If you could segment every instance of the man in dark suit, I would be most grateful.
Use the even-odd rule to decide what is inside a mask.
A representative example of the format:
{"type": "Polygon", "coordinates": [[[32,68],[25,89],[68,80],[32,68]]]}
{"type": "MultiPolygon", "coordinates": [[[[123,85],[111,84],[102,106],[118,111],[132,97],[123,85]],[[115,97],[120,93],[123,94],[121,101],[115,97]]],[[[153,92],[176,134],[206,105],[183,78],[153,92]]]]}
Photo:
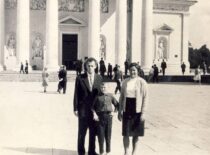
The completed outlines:
{"type": "Polygon", "coordinates": [[[167,65],[165,61],[164,60],[163,58],[161,65],[163,76],[165,76],[165,70],[167,67],[167,65]]]}
{"type": "Polygon", "coordinates": [[[102,77],[94,72],[97,66],[97,61],[93,58],[88,58],[85,63],[86,71],[85,73],[78,76],[77,76],[75,84],[74,101],[74,114],[79,117],[78,118],[79,123],[78,142],[78,155],[85,155],[85,148],[84,146],[85,142],[85,138],[88,127],[89,129],[89,144],[88,155],[98,155],[95,151],[95,134],[96,136],[95,129],[95,123],[93,119],[93,114],[91,109],[93,102],[93,101],[100,91],[100,86],[102,82],[102,77]]]}
{"type": "Polygon", "coordinates": [[[63,94],[67,93],[66,92],[67,79],[67,75],[66,66],[62,65],[64,66],[61,66],[61,68],[58,74],[59,80],[58,89],[59,94],[62,88],[63,90],[63,94]]]}

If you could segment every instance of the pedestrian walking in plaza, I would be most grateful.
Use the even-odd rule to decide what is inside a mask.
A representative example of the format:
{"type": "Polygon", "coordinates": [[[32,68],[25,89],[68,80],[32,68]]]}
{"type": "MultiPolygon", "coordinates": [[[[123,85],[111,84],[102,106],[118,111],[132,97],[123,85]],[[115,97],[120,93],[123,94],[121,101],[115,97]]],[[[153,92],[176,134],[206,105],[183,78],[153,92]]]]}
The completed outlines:
{"type": "Polygon", "coordinates": [[[108,74],[107,72],[108,78],[112,79],[112,66],[109,62],[108,65],[108,74]]]}
{"type": "Polygon", "coordinates": [[[42,85],[44,88],[44,94],[47,90],[46,91],[48,84],[49,79],[48,81],[49,73],[48,74],[47,69],[45,66],[42,72],[42,85]]]}
{"type": "Polygon", "coordinates": [[[25,73],[28,74],[28,61],[26,59],[25,69],[25,73]]]}
{"type": "Polygon", "coordinates": [[[167,67],[167,65],[165,61],[164,60],[163,58],[161,65],[162,72],[164,77],[165,75],[165,70],[167,67]]]}
{"type": "Polygon", "coordinates": [[[193,79],[194,81],[199,83],[200,85],[201,83],[201,73],[200,66],[198,66],[195,70],[195,74],[193,79]]]}
{"type": "Polygon", "coordinates": [[[145,77],[144,72],[140,65],[138,65],[138,76],[144,79],[145,77]]]}
{"type": "Polygon", "coordinates": [[[77,60],[76,63],[76,72],[77,76],[81,74],[82,70],[82,63],[83,65],[82,58],[81,60],[77,60]]]}
{"type": "Polygon", "coordinates": [[[182,74],[184,75],[186,67],[185,63],[183,62],[181,66],[182,74]]]}
{"type": "Polygon", "coordinates": [[[100,64],[100,74],[103,78],[104,76],[106,71],[106,67],[105,64],[100,64]]]}
{"type": "Polygon", "coordinates": [[[146,113],[145,109],[148,99],[148,97],[147,84],[145,80],[138,76],[138,64],[136,63],[131,63],[129,69],[130,73],[130,77],[124,80],[122,84],[122,90],[120,95],[119,104],[119,108],[118,119],[123,122],[122,123],[122,130],[123,140],[125,155],[128,155],[130,142],[129,137],[132,137],[132,155],[137,155],[137,151],[140,143],[139,142],[139,138],[140,136],[144,136],[144,131],[145,113],[146,113]]]}
{"type": "Polygon", "coordinates": [[[121,92],[121,83],[123,79],[123,74],[121,70],[120,71],[120,67],[119,64],[114,72],[114,78],[113,78],[115,81],[117,85],[115,89],[115,95],[118,91],[121,92]]]}
{"type": "Polygon", "coordinates": [[[129,67],[129,63],[127,58],[125,62],[124,61],[125,73],[126,77],[127,75],[127,74],[129,67]]]}
{"type": "Polygon", "coordinates": [[[104,153],[104,140],[106,143],[106,155],[110,155],[109,154],[111,150],[111,143],[112,125],[112,119],[113,115],[112,113],[117,111],[119,106],[117,101],[112,94],[106,92],[106,84],[104,83],[102,83],[100,87],[100,92],[95,99],[93,103],[92,110],[94,115],[94,119],[96,122],[97,132],[99,145],[100,155],[103,155],[104,153]],[[115,108],[115,111],[112,107],[112,104],[115,108]]]}
{"type": "Polygon", "coordinates": [[[152,66],[149,72],[148,81],[149,82],[151,82],[153,78],[154,74],[154,66],[152,66]]]}
{"type": "Polygon", "coordinates": [[[158,78],[159,70],[157,66],[156,65],[155,63],[154,65],[154,72],[153,79],[153,83],[157,82],[158,83],[159,82],[158,78]]]}
{"type": "Polygon", "coordinates": [[[66,66],[64,65],[62,65],[58,74],[59,81],[58,88],[58,92],[60,93],[63,88],[63,94],[67,93],[66,92],[67,79],[67,75],[66,66]]]}
{"type": "Polygon", "coordinates": [[[74,99],[74,114],[79,117],[78,118],[78,142],[77,147],[78,155],[85,155],[85,140],[87,129],[89,129],[89,140],[88,155],[98,155],[95,151],[95,139],[96,133],[95,126],[95,122],[93,118],[92,105],[95,98],[99,93],[100,92],[100,88],[102,81],[102,77],[99,75],[95,73],[95,70],[97,65],[97,61],[93,58],[88,58],[85,63],[85,67],[86,72],[85,73],[78,76],[77,76],[75,84],[74,99]]]}
{"type": "Polygon", "coordinates": [[[201,67],[203,71],[203,75],[205,75],[207,71],[207,66],[205,62],[206,61],[203,61],[202,66],[203,67],[201,67]]]}
{"type": "Polygon", "coordinates": [[[20,72],[21,75],[21,71],[24,75],[24,66],[22,62],[21,61],[20,72]]]}

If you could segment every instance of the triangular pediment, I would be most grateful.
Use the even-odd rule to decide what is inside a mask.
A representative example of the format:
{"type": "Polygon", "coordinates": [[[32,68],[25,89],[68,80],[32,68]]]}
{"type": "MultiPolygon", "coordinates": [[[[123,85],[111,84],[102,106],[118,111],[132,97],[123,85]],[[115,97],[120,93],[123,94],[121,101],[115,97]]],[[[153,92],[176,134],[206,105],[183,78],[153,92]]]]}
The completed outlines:
{"type": "Polygon", "coordinates": [[[68,17],[61,18],[59,21],[60,25],[64,25],[75,26],[86,26],[86,23],[82,20],[72,16],[66,16],[68,17]]]}
{"type": "Polygon", "coordinates": [[[168,24],[164,24],[160,26],[153,30],[155,31],[153,32],[160,33],[162,32],[163,33],[171,33],[174,29],[167,25],[168,24]]]}
{"type": "Polygon", "coordinates": [[[162,25],[155,30],[159,31],[173,31],[173,29],[169,26],[166,24],[164,24],[162,25]]]}

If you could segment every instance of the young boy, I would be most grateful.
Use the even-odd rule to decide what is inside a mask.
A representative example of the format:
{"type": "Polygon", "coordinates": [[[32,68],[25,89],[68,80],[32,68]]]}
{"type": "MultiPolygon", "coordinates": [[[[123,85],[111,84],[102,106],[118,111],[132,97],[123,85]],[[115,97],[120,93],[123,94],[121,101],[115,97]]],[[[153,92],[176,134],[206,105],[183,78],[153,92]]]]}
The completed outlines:
{"type": "Polygon", "coordinates": [[[104,153],[104,138],[106,141],[106,153],[107,155],[110,153],[111,149],[111,139],[112,121],[112,112],[115,111],[115,113],[118,109],[119,104],[117,101],[111,94],[107,93],[106,92],[106,87],[105,83],[102,83],[100,87],[100,91],[101,91],[97,97],[95,99],[93,103],[92,110],[94,115],[94,119],[97,123],[97,128],[99,145],[100,155],[103,155],[104,153]],[[113,104],[115,108],[115,110],[113,110],[113,109],[113,104]]]}

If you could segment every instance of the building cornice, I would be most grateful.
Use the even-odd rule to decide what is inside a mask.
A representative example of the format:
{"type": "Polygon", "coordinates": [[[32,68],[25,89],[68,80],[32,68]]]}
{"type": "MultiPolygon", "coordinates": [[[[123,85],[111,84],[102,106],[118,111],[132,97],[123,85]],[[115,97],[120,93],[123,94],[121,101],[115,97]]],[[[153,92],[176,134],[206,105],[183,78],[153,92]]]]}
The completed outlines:
{"type": "Polygon", "coordinates": [[[156,11],[160,10],[161,11],[165,11],[180,12],[189,12],[190,5],[191,6],[193,5],[198,2],[194,0],[154,0],[153,10],[156,11]]]}

